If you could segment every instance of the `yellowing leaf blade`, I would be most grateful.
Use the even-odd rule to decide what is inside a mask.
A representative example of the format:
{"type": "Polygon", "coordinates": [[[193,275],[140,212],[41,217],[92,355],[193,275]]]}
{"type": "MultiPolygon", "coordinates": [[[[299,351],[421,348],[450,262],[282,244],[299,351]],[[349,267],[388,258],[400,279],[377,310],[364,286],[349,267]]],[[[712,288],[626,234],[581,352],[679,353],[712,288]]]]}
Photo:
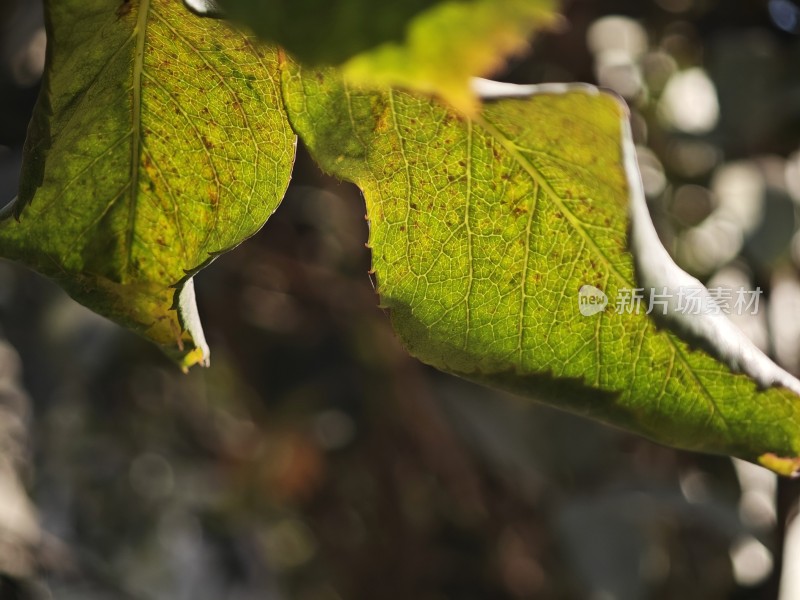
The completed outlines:
{"type": "Polygon", "coordinates": [[[187,365],[202,361],[206,353],[197,320],[185,315],[194,305],[178,298],[193,273],[258,230],[281,201],[293,164],[294,138],[281,107],[275,51],[259,45],[221,22],[201,19],[171,0],[140,0],[122,11],[102,0],[74,1],[48,3],[49,42],[47,79],[30,129],[16,214],[20,221],[8,220],[0,224],[0,254],[20,260],[61,282],[72,295],[93,309],[140,332],[163,346],[187,365]],[[184,330],[191,320],[196,339],[184,330]]]}

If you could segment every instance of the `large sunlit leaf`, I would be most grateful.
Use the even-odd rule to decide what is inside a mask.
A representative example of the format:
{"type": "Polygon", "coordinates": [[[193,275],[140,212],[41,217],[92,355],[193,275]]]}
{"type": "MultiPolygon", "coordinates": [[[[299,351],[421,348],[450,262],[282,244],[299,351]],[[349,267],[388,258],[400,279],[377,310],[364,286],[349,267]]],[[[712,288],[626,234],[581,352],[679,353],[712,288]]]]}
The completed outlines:
{"type": "MultiPolygon", "coordinates": [[[[556,0],[390,0],[379,2],[372,0],[348,0],[333,2],[326,0],[219,0],[216,4],[231,18],[251,28],[264,39],[280,44],[303,63],[314,65],[324,64],[341,66],[346,77],[353,83],[370,87],[394,85],[438,95],[462,111],[471,112],[477,108],[477,102],[469,87],[470,76],[485,75],[498,68],[507,57],[524,49],[534,31],[554,24],[556,0]]],[[[202,10],[214,10],[214,4],[206,0],[186,0],[189,5],[202,10]]]]}
{"type": "Polygon", "coordinates": [[[0,256],[17,259],[60,281],[74,297],[91,308],[137,330],[179,356],[186,365],[205,360],[206,351],[197,319],[190,276],[213,258],[258,231],[278,204],[288,183],[293,160],[295,139],[282,112],[275,54],[218,21],[196,17],[175,0],[145,0],[117,3],[101,0],[53,0],[47,3],[48,31],[48,60],[46,78],[29,132],[16,215],[0,224],[0,256]]]}
{"type": "MultiPolygon", "coordinates": [[[[627,234],[631,201],[639,212],[635,233],[644,246],[658,241],[644,239],[652,226],[646,213],[623,105],[614,97],[586,87],[489,102],[475,120],[464,120],[439,105],[404,93],[368,93],[351,90],[334,76],[303,72],[291,62],[284,62],[284,94],[293,125],[325,170],[360,185],[366,200],[373,260],[381,301],[411,353],[442,370],[501,387],[628,429],[673,446],[742,457],[790,475],[800,462],[800,397],[783,385],[798,389],[800,384],[769,361],[727,325],[690,324],[684,328],[730,366],[657,326],[645,312],[614,311],[613,300],[638,286],[627,234]],[[613,304],[585,317],[578,308],[581,288],[602,290],[613,304]],[[730,365],[752,375],[732,373],[730,365]]],[[[643,257],[648,277],[673,286],[669,260],[659,245],[652,258],[643,257]]]]}

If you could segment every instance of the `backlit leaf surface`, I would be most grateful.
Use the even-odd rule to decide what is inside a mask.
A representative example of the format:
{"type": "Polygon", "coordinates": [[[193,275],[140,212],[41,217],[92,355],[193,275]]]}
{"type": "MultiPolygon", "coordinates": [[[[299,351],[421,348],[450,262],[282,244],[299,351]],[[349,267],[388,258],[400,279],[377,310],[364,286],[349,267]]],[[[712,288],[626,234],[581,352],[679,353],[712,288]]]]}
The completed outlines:
{"type": "Polygon", "coordinates": [[[637,286],[627,235],[630,189],[623,151],[625,109],[615,97],[588,88],[487,103],[479,117],[465,121],[437,104],[403,93],[372,94],[351,90],[336,77],[308,74],[286,61],[283,87],[293,125],[326,170],[356,183],[364,192],[370,224],[370,241],[381,300],[408,349],[420,359],[443,370],[528,395],[563,408],[639,432],[661,442],[680,447],[743,457],[787,474],[796,471],[800,452],[800,401],[795,393],[781,386],[763,390],[748,376],[737,374],[704,351],[691,348],[672,333],[658,329],[646,312],[615,311],[614,299],[637,286]],[[579,290],[588,285],[603,291],[613,304],[592,316],[579,312],[579,290]]]}
{"type": "Polygon", "coordinates": [[[49,46],[46,81],[29,131],[16,217],[0,224],[0,256],[18,259],[61,282],[77,300],[155,340],[188,365],[206,359],[189,276],[213,258],[255,233],[277,206],[289,181],[296,141],[281,108],[275,53],[232,29],[223,22],[196,17],[174,0],[145,0],[116,4],[103,0],[54,0],[47,4],[49,46]]]}

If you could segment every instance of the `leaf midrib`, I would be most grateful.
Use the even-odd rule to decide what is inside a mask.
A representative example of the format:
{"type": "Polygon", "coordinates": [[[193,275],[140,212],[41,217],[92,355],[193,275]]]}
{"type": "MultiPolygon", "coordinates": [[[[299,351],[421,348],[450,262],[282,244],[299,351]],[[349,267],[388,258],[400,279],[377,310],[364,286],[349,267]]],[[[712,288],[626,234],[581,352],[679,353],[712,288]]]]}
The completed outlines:
{"type": "Polygon", "coordinates": [[[553,199],[572,226],[589,246],[602,258],[611,272],[624,284],[629,286],[633,285],[617,268],[589,234],[585,231],[583,223],[574,214],[552,187],[549,182],[521,153],[514,142],[509,139],[495,126],[482,116],[477,116],[473,119],[505,148],[514,159],[523,169],[540,187],[543,191],[553,199]]]}
{"type": "Polygon", "coordinates": [[[151,0],[141,0],[139,8],[135,33],[136,39],[136,45],[133,68],[132,95],[132,135],[131,148],[130,197],[126,235],[126,261],[123,271],[125,275],[129,273],[132,260],[134,231],[137,206],[136,198],[138,193],[142,150],[141,138],[142,104],[142,79],[143,75],[147,29],[151,0]]]}

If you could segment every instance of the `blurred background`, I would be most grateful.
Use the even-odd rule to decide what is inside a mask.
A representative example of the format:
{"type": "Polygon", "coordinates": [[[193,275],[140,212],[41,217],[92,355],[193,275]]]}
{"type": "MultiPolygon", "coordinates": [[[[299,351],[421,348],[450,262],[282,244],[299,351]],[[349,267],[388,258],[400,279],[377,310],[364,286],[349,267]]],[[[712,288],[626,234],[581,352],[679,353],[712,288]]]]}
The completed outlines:
{"type": "MultiPolygon", "coordinates": [[[[0,262],[0,598],[220,600],[721,599],[800,599],[800,526],[794,522],[800,486],[740,461],[674,451],[630,435],[440,374],[409,358],[395,340],[369,281],[363,201],[356,189],[321,175],[301,148],[293,183],[282,206],[259,235],[215,263],[197,278],[199,307],[213,351],[213,367],[183,375],[151,346],[73,303],[49,282],[12,263],[0,262]]],[[[750,337],[789,371],[800,370],[800,9],[792,0],[572,0],[560,30],[537,37],[531,57],[518,57],[497,77],[520,83],[583,80],[612,88],[629,100],[647,195],[662,239],[680,265],[711,285],[764,289],[760,313],[738,320],[750,337]]],[[[26,127],[38,89],[46,42],[39,2],[4,0],[0,5],[0,205],[15,195],[26,127]]]]}

